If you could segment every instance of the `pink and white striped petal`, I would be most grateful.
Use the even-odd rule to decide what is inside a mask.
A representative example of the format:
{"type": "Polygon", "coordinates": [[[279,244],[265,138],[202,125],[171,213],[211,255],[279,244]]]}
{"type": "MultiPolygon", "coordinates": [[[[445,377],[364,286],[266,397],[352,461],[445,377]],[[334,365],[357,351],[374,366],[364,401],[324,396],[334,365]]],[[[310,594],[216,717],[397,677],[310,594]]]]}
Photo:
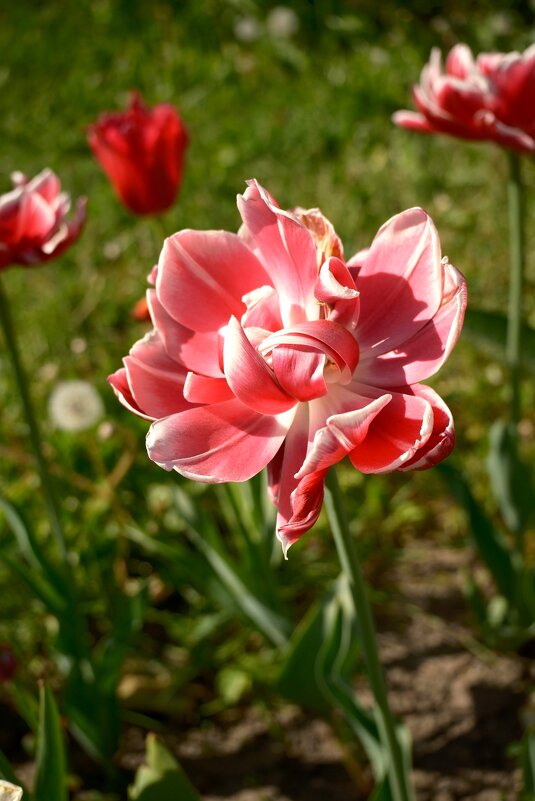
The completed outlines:
{"type": "Polygon", "coordinates": [[[282,415],[272,416],[258,414],[239,401],[235,399],[211,405],[197,407],[154,421],[147,436],[147,449],[150,458],[166,470],[173,469],[188,478],[208,483],[220,483],[228,481],[245,481],[263,469],[275,455],[283,442],[294,416],[293,410],[282,415]]]}

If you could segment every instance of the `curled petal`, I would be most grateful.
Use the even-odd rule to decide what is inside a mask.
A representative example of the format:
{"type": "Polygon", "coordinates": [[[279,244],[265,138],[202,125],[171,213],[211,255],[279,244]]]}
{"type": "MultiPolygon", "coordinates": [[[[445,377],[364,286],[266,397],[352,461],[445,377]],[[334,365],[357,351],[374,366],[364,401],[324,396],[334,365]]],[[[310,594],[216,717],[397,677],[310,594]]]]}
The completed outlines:
{"type": "Polygon", "coordinates": [[[359,317],[360,309],[359,293],[356,288],[355,283],[347,266],[337,258],[329,258],[321,267],[315,290],[315,296],[317,300],[328,305],[330,309],[328,319],[342,325],[352,332],[356,329],[359,317]]]}
{"type": "Polygon", "coordinates": [[[320,471],[324,471],[339,461],[365,440],[372,422],[393,397],[389,394],[385,394],[372,401],[353,396],[355,405],[364,401],[365,405],[355,409],[331,415],[326,419],[326,425],[316,431],[312,444],[302,465],[296,476],[299,480],[307,475],[320,471]]]}
{"type": "Polygon", "coordinates": [[[410,392],[416,396],[423,398],[430,404],[433,410],[433,428],[428,440],[416,452],[412,458],[403,464],[399,469],[403,471],[427,469],[437,464],[449,456],[455,445],[455,433],[452,415],[448,407],[435,391],[425,385],[415,384],[410,388],[410,392]]]}
{"type": "Polygon", "coordinates": [[[264,468],[275,455],[282,443],[293,418],[293,411],[285,415],[269,416],[258,414],[237,399],[206,406],[199,406],[154,422],[147,435],[147,449],[150,458],[166,470],[174,469],[186,477],[209,483],[247,480],[264,468]]]}
{"type": "Polygon", "coordinates": [[[272,351],[272,364],[275,376],[280,386],[291,396],[300,401],[305,402],[325,395],[327,391],[327,386],[324,378],[325,354],[319,352],[306,347],[296,345],[290,346],[280,345],[272,351]]]}
{"type": "MultiPolygon", "coordinates": [[[[384,473],[399,469],[428,441],[433,428],[433,409],[425,398],[412,395],[408,393],[391,391],[391,400],[381,410],[371,422],[364,440],[348,454],[353,465],[363,473],[384,473]]],[[[355,390],[363,395],[377,396],[381,391],[361,385],[355,385],[355,390]]]]}
{"type": "Polygon", "coordinates": [[[289,409],[295,405],[295,399],[288,394],[281,388],[272,371],[248,339],[243,329],[235,318],[231,318],[225,334],[224,353],[224,359],[225,375],[229,385],[237,397],[249,407],[262,414],[273,415],[289,409]]]}
{"type": "Polygon", "coordinates": [[[350,381],[357,364],[359,356],[359,347],[356,340],[348,330],[337,323],[326,320],[318,320],[310,322],[305,322],[289,328],[283,329],[267,337],[259,346],[259,351],[266,355],[276,347],[283,345],[299,346],[320,351],[330,360],[334,363],[342,375],[342,379],[346,382],[350,381]]]}
{"type": "Polygon", "coordinates": [[[285,559],[291,545],[293,544],[316,523],[321,511],[324,495],[324,482],[327,471],[320,471],[306,476],[300,481],[291,496],[292,514],[289,520],[278,529],[277,535],[281,543],[285,559]]]}

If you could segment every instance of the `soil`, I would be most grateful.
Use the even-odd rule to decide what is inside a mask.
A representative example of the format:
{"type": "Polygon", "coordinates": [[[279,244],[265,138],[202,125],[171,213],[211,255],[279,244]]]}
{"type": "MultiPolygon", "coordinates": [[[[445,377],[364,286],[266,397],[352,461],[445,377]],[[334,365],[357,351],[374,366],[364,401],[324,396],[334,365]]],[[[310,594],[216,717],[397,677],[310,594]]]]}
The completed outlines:
{"type": "MultiPolygon", "coordinates": [[[[461,579],[465,551],[421,546],[408,548],[397,565],[393,580],[403,601],[394,612],[379,621],[381,655],[387,671],[392,708],[408,725],[414,744],[414,779],[418,801],[512,801],[519,797],[521,777],[507,751],[521,736],[519,716],[534,669],[528,661],[519,657],[498,655],[479,646],[464,619],[466,612],[461,579]]],[[[324,721],[306,716],[295,707],[284,707],[269,716],[253,708],[236,720],[204,731],[196,729],[166,741],[178,758],[205,801],[359,801],[368,797],[371,787],[368,772],[360,773],[324,721]]],[[[124,767],[133,768],[142,759],[143,741],[140,731],[121,760],[124,767]]],[[[364,686],[358,690],[365,700],[367,691],[364,686]]]]}
{"type": "MultiPolygon", "coordinates": [[[[518,801],[522,779],[509,753],[510,745],[521,738],[520,713],[535,678],[535,664],[518,655],[499,655],[479,645],[470,629],[462,587],[462,572],[469,558],[466,551],[419,544],[406,547],[390,578],[396,601],[378,620],[380,652],[387,674],[392,710],[405,721],[413,739],[416,801],[518,801]]],[[[269,712],[254,706],[246,710],[230,710],[218,724],[184,731],[164,739],[205,801],[364,801],[373,790],[369,772],[340,743],[326,723],[288,705],[269,712]]],[[[131,772],[143,761],[145,732],[132,726],[124,740],[117,764],[131,772]]],[[[370,700],[364,680],[356,688],[363,701],[370,700]]]]}

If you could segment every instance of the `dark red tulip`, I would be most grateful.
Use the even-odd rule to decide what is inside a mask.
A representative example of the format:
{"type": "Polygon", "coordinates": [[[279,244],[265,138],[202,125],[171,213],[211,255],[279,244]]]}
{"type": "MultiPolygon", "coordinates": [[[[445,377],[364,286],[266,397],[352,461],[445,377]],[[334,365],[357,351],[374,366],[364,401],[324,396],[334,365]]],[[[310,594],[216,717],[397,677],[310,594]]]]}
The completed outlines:
{"type": "Polygon", "coordinates": [[[119,198],[132,213],[141,215],[161,213],[173,206],[182,180],[185,152],[188,144],[188,135],[177,111],[171,104],[159,104],[150,109],[145,105],[139,93],[133,93],[129,107],[125,112],[105,113],[88,130],[88,142],[94,154],[110,180],[119,198]]]}

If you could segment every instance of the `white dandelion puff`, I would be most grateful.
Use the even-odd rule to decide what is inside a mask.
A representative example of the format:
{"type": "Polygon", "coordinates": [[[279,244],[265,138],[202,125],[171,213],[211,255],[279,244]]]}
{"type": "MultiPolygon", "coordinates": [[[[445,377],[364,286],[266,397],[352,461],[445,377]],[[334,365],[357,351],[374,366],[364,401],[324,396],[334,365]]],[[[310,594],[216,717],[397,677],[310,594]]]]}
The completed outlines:
{"type": "Polygon", "coordinates": [[[272,9],[267,16],[266,21],[266,26],[269,33],[273,38],[287,39],[291,38],[299,29],[299,18],[293,9],[283,6],[277,6],[272,9]]]}
{"type": "Polygon", "coordinates": [[[49,397],[49,416],[56,428],[66,431],[73,432],[81,431],[92,427],[102,418],[104,411],[102,399],[93,385],[83,380],[71,380],[58,383],[49,397]]]}

